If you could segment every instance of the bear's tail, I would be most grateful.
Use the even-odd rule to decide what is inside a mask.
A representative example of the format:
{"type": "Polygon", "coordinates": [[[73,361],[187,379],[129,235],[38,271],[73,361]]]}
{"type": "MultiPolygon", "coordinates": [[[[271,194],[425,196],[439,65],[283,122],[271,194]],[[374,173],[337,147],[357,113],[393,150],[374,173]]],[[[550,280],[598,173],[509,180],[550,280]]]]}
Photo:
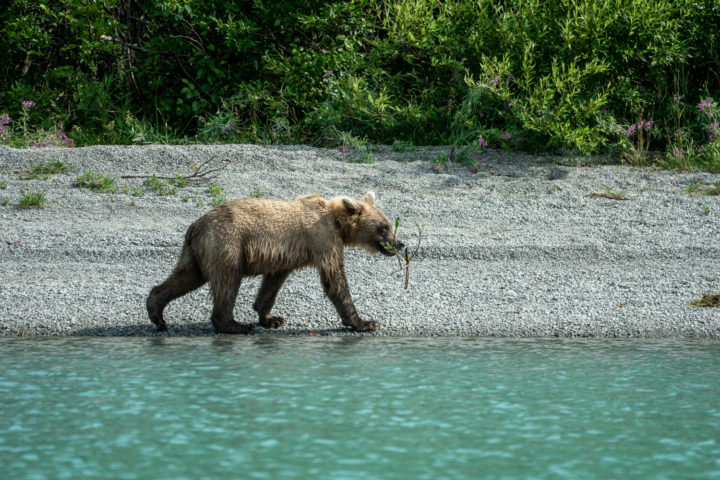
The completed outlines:
{"type": "Polygon", "coordinates": [[[203,277],[198,256],[196,252],[197,234],[197,227],[193,222],[186,232],[182,249],[177,263],[173,273],[180,272],[185,272],[192,273],[194,276],[203,277]]]}

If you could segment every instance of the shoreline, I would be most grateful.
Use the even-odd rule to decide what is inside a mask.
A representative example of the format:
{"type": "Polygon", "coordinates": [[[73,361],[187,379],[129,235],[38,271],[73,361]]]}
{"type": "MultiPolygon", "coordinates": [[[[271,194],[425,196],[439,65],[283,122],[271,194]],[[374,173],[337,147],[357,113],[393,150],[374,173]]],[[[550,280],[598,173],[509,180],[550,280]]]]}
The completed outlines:
{"type": "MultiPolygon", "coordinates": [[[[418,148],[412,152],[396,153],[385,147],[373,152],[376,163],[354,163],[360,156],[302,146],[211,145],[151,146],[99,146],[74,149],[0,149],[0,196],[9,199],[0,212],[0,336],[215,336],[209,319],[211,303],[206,287],[171,303],[166,310],[169,333],[157,333],[145,313],[144,300],[151,287],[164,279],[175,264],[186,228],[223,195],[228,199],[255,195],[291,199],[315,192],[327,198],[339,195],[358,197],[374,190],[379,208],[391,218],[401,217],[399,236],[409,247],[417,244],[417,224],[426,224],[419,252],[411,264],[408,290],[394,260],[346,248],[346,270],[352,295],[361,318],[384,323],[375,336],[447,336],[657,338],[720,338],[720,310],[687,305],[702,294],[720,291],[720,197],[687,193],[687,186],[720,184],[720,175],[606,165],[570,167],[566,158],[491,151],[476,154],[476,161],[484,165],[477,174],[455,163],[442,174],[431,173],[432,162],[442,148],[418,148]],[[205,161],[226,166],[215,180],[222,193],[208,191],[206,182],[159,193],[139,179],[120,176],[186,176],[205,161]],[[77,177],[89,171],[115,179],[115,193],[100,193],[73,186],[77,177]],[[34,179],[21,178],[30,166],[59,161],[69,167],[67,172],[34,179]],[[20,209],[19,198],[25,190],[45,192],[45,208],[20,209]],[[626,199],[607,198],[608,192],[626,199]]],[[[294,273],[280,292],[274,312],[288,319],[285,327],[270,331],[257,327],[255,335],[363,335],[344,330],[313,269],[294,273]]],[[[260,282],[255,278],[243,280],[235,311],[236,321],[256,323],[251,305],[260,282]]]]}

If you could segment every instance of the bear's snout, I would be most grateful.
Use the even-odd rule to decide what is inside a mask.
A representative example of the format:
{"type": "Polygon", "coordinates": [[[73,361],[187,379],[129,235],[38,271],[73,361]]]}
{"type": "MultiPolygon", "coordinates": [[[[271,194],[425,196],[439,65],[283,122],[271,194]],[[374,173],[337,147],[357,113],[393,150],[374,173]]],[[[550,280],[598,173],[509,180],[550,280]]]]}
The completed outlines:
{"type": "Polygon", "coordinates": [[[403,242],[396,238],[394,242],[379,242],[378,244],[379,248],[378,249],[383,255],[390,256],[395,256],[396,252],[400,252],[405,246],[403,242]],[[392,245],[392,248],[389,246],[392,245]]]}

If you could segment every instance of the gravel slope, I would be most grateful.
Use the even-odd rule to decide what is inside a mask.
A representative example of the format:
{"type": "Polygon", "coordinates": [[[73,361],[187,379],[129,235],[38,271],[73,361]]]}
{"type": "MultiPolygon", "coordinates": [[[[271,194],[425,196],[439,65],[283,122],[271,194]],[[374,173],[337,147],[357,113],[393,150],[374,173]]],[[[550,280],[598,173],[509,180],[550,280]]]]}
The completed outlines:
{"type": "MultiPolygon", "coordinates": [[[[207,186],[183,188],[174,197],[148,193],[139,198],[122,192],[124,185],[130,192],[142,185],[142,179],[116,179],[121,191],[107,195],[72,186],[75,178],[89,169],[109,176],[187,173],[206,159],[231,161],[217,180],[229,199],[261,192],[266,198],[294,198],[316,191],[327,198],[337,195],[361,196],[370,189],[376,193],[378,206],[391,218],[401,217],[400,237],[413,246],[418,238],[415,222],[426,225],[419,253],[411,264],[409,290],[392,260],[358,250],[346,250],[347,275],[360,316],[383,322],[379,335],[587,336],[610,337],[720,337],[720,310],[689,307],[687,303],[705,293],[720,291],[720,197],[689,195],[685,185],[720,182],[720,175],[669,172],[613,166],[562,166],[564,159],[490,152],[477,159],[487,166],[476,175],[457,165],[440,175],[429,173],[437,148],[398,154],[382,149],[373,164],[350,163],[341,152],[303,147],[223,146],[155,146],[103,146],[75,149],[0,150],[0,197],[9,198],[9,205],[0,207],[0,335],[158,335],[147,318],[143,303],[150,288],[164,279],[175,263],[187,226],[210,208],[207,186]],[[71,169],[48,179],[20,180],[28,166],[59,159],[71,169]],[[19,209],[19,198],[23,188],[45,191],[47,206],[42,209],[19,209]],[[590,195],[608,190],[623,193],[628,200],[613,200],[590,195]]],[[[306,334],[358,335],[343,329],[313,270],[305,270],[292,275],[281,292],[274,312],[287,318],[288,324],[275,332],[257,328],[257,335],[306,334]]],[[[166,312],[170,335],[213,335],[207,287],[171,303],[166,312]]],[[[242,283],[235,316],[240,322],[256,322],[251,304],[260,281],[251,278],[242,283]]]]}

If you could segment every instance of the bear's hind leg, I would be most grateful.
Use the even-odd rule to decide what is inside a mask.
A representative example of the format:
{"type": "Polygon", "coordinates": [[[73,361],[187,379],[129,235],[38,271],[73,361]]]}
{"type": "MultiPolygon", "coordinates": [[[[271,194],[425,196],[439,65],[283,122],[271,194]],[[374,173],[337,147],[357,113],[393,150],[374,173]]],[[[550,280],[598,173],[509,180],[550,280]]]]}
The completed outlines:
{"type": "Polygon", "coordinates": [[[238,323],[234,319],[234,309],[239,288],[241,281],[241,276],[235,272],[228,272],[227,275],[216,277],[211,283],[211,290],[214,304],[211,319],[216,333],[241,334],[248,334],[253,332],[254,328],[252,325],[238,323]]]}
{"type": "Polygon", "coordinates": [[[258,313],[260,325],[264,328],[278,328],[286,323],[284,318],[277,316],[271,316],[270,313],[275,303],[278,293],[291,271],[287,270],[264,275],[261,286],[259,290],[255,301],[252,308],[258,313]]]}
{"type": "Polygon", "coordinates": [[[183,255],[171,275],[162,283],[152,288],[146,302],[147,311],[150,319],[157,327],[159,331],[163,331],[167,330],[167,326],[162,313],[169,302],[198,288],[204,284],[205,280],[202,275],[194,260],[188,256],[188,253],[183,252],[183,255]]]}

